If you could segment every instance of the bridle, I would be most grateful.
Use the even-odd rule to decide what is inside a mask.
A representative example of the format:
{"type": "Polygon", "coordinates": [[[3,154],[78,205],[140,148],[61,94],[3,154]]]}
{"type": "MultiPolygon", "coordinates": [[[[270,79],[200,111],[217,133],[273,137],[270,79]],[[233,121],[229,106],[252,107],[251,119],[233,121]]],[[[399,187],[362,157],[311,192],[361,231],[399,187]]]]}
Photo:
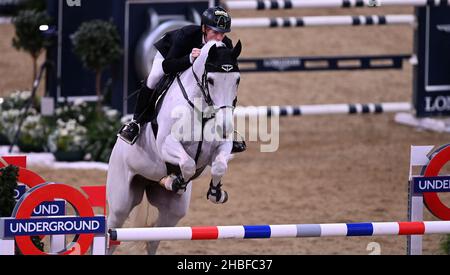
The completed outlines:
{"type": "MultiPolygon", "coordinates": [[[[226,105],[215,107],[216,106],[212,98],[209,90],[209,86],[207,80],[207,73],[212,72],[206,68],[213,68],[217,72],[219,68],[221,71],[229,72],[233,69],[235,65],[228,64],[224,64],[219,67],[217,65],[210,63],[205,64],[205,69],[200,82],[200,79],[194,70],[194,64],[192,64],[191,69],[197,84],[201,91],[204,100],[208,106],[210,117],[209,115],[208,120],[215,117],[216,113],[223,109],[230,108],[234,111],[237,99],[235,98],[232,105],[226,105]]],[[[180,72],[177,76],[177,81],[179,85],[182,92],[183,96],[191,107],[195,110],[202,114],[202,118],[205,112],[203,110],[199,110],[189,98],[183,85],[180,79],[180,72]]]]}
{"type": "MultiPolygon", "coordinates": [[[[192,64],[192,72],[196,80],[198,86],[202,92],[203,98],[212,112],[208,112],[209,116],[205,118],[205,113],[203,110],[199,110],[189,98],[187,93],[180,79],[181,72],[176,76],[179,87],[182,92],[183,96],[189,105],[197,112],[201,114],[202,120],[202,138],[199,142],[194,159],[195,163],[197,163],[200,156],[202,146],[203,142],[203,131],[207,121],[211,119],[215,118],[217,112],[222,109],[229,108],[234,110],[237,100],[237,98],[234,99],[232,106],[226,105],[221,106],[216,108],[213,100],[210,95],[209,88],[207,81],[207,73],[211,71],[207,70],[208,67],[214,68],[214,64],[207,63],[205,66],[205,70],[202,76],[202,82],[198,77],[193,68],[195,64],[192,64]]],[[[234,66],[232,65],[220,65],[225,66],[223,70],[227,71],[231,70],[229,66],[234,66]]]]}

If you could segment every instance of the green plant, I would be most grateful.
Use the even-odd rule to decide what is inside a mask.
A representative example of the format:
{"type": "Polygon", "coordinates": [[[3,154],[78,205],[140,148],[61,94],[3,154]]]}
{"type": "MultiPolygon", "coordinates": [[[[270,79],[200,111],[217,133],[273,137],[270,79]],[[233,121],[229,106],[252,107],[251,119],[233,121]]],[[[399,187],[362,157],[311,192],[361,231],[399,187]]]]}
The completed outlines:
{"type": "Polygon", "coordinates": [[[9,141],[5,133],[6,131],[6,130],[3,123],[1,117],[2,119],[3,109],[4,111],[3,105],[2,107],[4,101],[2,97],[0,100],[0,145],[4,145],[9,143],[9,141]]]}
{"type": "Polygon", "coordinates": [[[0,217],[10,217],[15,206],[14,191],[17,187],[18,167],[10,165],[0,169],[0,217]]]}
{"type": "MultiPolygon", "coordinates": [[[[14,191],[17,187],[17,183],[19,168],[12,165],[0,168],[0,217],[11,217],[14,208],[16,203],[14,196],[14,191]]],[[[44,250],[44,243],[41,242],[38,236],[31,237],[33,243],[42,251],[44,250]]],[[[21,254],[20,250],[16,247],[16,254],[21,254]]]]}
{"type": "Polygon", "coordinates": [[[56,129],[49,135],[48,141],[48,145],[51,152],[55,152],[60,151],[67,152],[84,151],[86,146],[88,142],[87,137],[87,129],[83,126],[78,123],[75,119],[71,119],[66,122],[58,118],[56,129]]]}
{"type": "Polygon", "coordinates": [[[33,69],[32,82],[36,78],[37,72],[37,60],[43,50],[51,44],[51,40],[43,36],[39,28],[42,25],[48,25],[51,23],[51,19],[45,11],[28,10],[24,10],[19,12],[17,16],[13,20],[13,24],[15,28],[15,36],[12,41],[14,47],[19,50],[23,50],[28,53],[29,53],[32,58],[33,64],[33,69]]]}
{"type": "Polygon", "coordinates": [[[40,114],[34,115],[27,115],[22,125],[18,143],[19,147],[22,152],[31,152],[29,151],[39,152],[44,150],[46,145],[47,139],[48,131],[47,127],[42,118],[40,114]]]}
{"type": "Polygon", "coordinates": [[[90,160],[104,162],[108,162],[113,147],[117,138],[116,134],[120,126],[120,113],[116,110],[112,109],[108,107],[103,107],[101,112],[96,114],[95,119],[91,120],[88,126],[88,136],[89,144],[87,147],[87,152],[89,152],[90,160]]]}
{"type": "Polygon", "coordinates": [[[94,110],[91,105],[84,101],[80,99],[76,99],[75,101],[71,102],[65,102],[56,108],[55,112],[57,119],[62,119],[60,120],[67,121],[73,119],[82,125],[86,126],[87,121],[93,120],[95,115],[94,110]]]}
{"type": "Polygon", "coordinates": [[[4,98],[3,97],[3,101],[1,105],[2,110],[21,109],[25,108],[26,105],[31,96],[31,92],[29,91],[21,91],[17,90],[13,92],[8,96],[4,98]]]}
{"type": "Polygon", "coordinates": [[[46,9],[46,0],[26,0],[24,4],[24,9],[31,10],[41,11],[45,11],[46,9]]]}
{"type": "MultiPolygon", "coordinates": [[[[23,108],[22,110],[16,109],[9,109],[11,110],[6,110],[1,112],[0,117],[0,124],[2,124],[3,130],[5,132],[1,132],[8,138],[9,142],[13,140],[17,130],[18,130],[18,122],[24,115],[25,111],[23,108]]],[[[35,109],[31,108],[30,108],[27,113],[27,117],[34,117],[38,115],[38,113],[35,109]]],[[[34,130],[31,127],[30,131],[34,130]]],[[[24,128],[22,124],[22,126],[22,131],[24,128]]],[[[29,118],[28,121],[30,120],[29,118]]]]}
{"type": "Polygon", "coordinates": [[[112,22],[110,22],[99,20],[94,20],[92,21],[84,22],[75,33],[70,36],[74,47],[74,51],[86,68],[95,72],[96,83],[95,83],[97,98],[98,96],[97,107],[97,112],[100,113],[102,104],[103,97],[101,93],[101,80],[102,72],[105,68],[119,59],[122,53],[122,49],[120,47],[120,37],[116,27],[112,22]]]}
{"type": "Polygon", "coordinates": [[[446,234],[448,235],[443,236],[443,241],[442,239],[441,245],[440,247],[444,255],[450,255],[450,234],[446,234]]]}

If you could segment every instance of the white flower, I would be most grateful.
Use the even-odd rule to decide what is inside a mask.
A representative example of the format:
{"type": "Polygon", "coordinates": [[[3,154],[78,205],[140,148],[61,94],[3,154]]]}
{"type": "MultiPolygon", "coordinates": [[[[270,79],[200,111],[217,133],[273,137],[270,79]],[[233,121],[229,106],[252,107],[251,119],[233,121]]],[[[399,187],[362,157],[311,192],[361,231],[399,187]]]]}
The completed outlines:
{"type": "Polygon", "coordinates": [[[83,138],[81,136],[77,135],[73,137],[74,144],[77,145],[81,145],[83,138]]]}
{"type": "Polygon", "coordinates": [[[113,119],[118,115],[118,111],[114,109],[110,109],[112,110],[108,110],[106,113],[106,114],[109,119],[113,119]]]}
{"type": "Polygon", "coordinates": [[[88,129],[79,124],[75,119],[71,119],[66,122],[58,118],[57,123],[57,128],[53,131],[49,137],[48,142],[48,146],[52,152],[59,150],[76,151],[84,148],[88,143],[86,134],[88,129]],[[61,146],[61,148],[58,147],[61,146]]]}
{"type": "Polygon", "coordinates": [[[7,112],[9,112],[8,116],[9,114],[9,117],[18,117],[20,115],[20,111],[16,109],[12,109],[7,112]]]}
{"type": "Polygon", "coordinates": [[[19,94],[20,99],[24,101],[27,100],[31,97],[31,92],[29,91],[24,91],[22,92],[18,92],[19,94]]]}
{"type": "Polygon", "coordinates": [[[85,102],[84,101],[83,99],[78,98],[74,100],[73,105],[76,106],[83,106],[85,102]]]}
{"type": "Polygon", "coordinates": [[[84,115],[80,115],[79,114],[78,119],[80,122],[84,122],[86,119],[84,115]]]}
{"type": "Polygon", "coordinates": [[[72,119],[70,119],[66,125],[66,129],[69,131],[74,131],[76,127],[76,121],[72,119]]]}
{"type": "Polygon", "coordinates": [[[123,124],[127,123],[131,121],[133,117],[133,115],[126,115],[121,118],[121,123],[123,124]]]}

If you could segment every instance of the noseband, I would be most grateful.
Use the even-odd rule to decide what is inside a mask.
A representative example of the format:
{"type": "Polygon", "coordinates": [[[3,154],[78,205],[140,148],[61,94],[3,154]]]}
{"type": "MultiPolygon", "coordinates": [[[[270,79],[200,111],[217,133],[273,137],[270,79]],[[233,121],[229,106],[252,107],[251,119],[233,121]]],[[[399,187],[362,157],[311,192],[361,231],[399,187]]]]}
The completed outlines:
{"type": "MultiPolygon", "coordinates": [[[[212,113],[208,112],[210,114],[209,119],[214,118],[217,112],[223,109],[230,108],[234,111],[237,98],[233,101],[233,105],[226,105],[215,107],[216,106],[212,98],[209,90],[209,86],[207,82],[207,73],[213,71],[220,71],[214,69],[218,66],[208,63],[205,65],[205,69],[201,79],[201,81],[193,69],[194,65],[191,66],[191,69],[197,84],[201,91],[204,100],[208,106],[212,113]],[[208,70],[208,68],[214,68],[212,70],[208,70]]],[[[197,108],[189,98],[183,85],[180,79],[180,72],[177,76],[177,81],[180,87],[184,97],[190,106],[196,110],[201,113],[203,118],[204,111],[197,108]]],[[[221,66],[222,71],[228,72],[233,71],[233,65],[226,64],[221,66]]]]}

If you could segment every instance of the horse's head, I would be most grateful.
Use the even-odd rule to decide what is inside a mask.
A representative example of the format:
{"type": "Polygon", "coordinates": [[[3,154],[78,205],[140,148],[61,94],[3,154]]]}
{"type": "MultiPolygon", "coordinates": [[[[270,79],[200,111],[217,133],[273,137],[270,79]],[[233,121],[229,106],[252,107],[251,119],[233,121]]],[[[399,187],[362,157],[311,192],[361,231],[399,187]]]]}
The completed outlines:
{"type": "Polygon", "coordinates": [[[240,80],[240,75],[237,60],[242,48],[240,40],[233,49],[228,49],[222,42],[212,41],[206,44],[202,49],[201,53],[194,64],[193,69],[198,82],[202,88],[203,97],[208,105],[213,108],[216,113],[216,120],[217,130],[223,137],[227,137],[234,131],[234,123],[232,110],[235,106],[237,95],[237,91],[240,80]]]}

